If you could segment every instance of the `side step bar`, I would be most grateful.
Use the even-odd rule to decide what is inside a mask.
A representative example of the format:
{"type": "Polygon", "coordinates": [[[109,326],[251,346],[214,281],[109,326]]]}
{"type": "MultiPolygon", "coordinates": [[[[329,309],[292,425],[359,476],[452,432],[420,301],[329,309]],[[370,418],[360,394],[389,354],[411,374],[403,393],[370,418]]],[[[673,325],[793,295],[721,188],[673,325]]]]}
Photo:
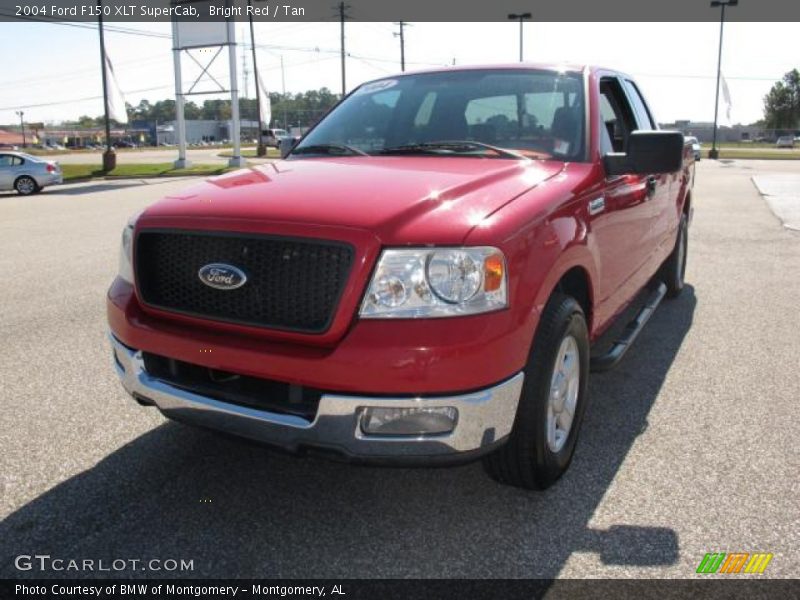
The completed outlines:
{"type": "Polygon", "coordinates": [[[628,323],[621,335],[613,344],[608,352],[602,355],[591,357],[590,366],[591,371],[600,372],[610,370],[619,363],[644,327],[666,294],[667,289],[664,283],[659,282],[649,295],[644,305],[634,319],[628,323]]]}

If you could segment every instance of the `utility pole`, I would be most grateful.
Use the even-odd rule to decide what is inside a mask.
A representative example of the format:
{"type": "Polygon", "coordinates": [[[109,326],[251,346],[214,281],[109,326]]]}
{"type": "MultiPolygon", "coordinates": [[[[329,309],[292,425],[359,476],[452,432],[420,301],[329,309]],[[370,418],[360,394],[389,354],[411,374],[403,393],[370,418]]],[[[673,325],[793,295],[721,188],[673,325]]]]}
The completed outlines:
{"type": "MultiPolygon", "coordinates": [[[[252,11],[248,11],[252,53],[253,70],[254,74],[256,95],[256,108],[257,134],[257,156],[261,157],[266,155],[266,147],[263,142],[263,132],[261,120],[261,111],[260,82],[257,64],[255,39],[254,34],[254,27],[252,15],[252,11]]],[[[248,7],[251,7],[251,0],[248,0],[248,7]]],[[[264,125],[269,128],[269,122],[264,125]]]]}
{"type": "Polygon", "coordinates": [[[102,80],[104,107],[105,133],[106,135],[106,150],[103,154],[103,170],[107,172],[113,170],[116,166],[116,155],[112,147],[111,140],[108,100],[107,83],[107,65],[104,41],[104,37],[102,4],[102,0],[97,0],[98,16],[98,24],[100,47],[102,80]]]}
{"type": "Polygon", "coordinates": [[[338,6],[338,10],[340,22],[341,55],[341,67],[342,97],[346,96],[346,66],[345,37],[345,20],[347,17],[345,10],[350,7],[343,2],[345,1],[341,1],[338,6]]]}
{"type": "Polygon", "coordinates": [[[518,14],[514,13],[508,14],[508,20],[519,20],[520,27],[519,34],[519,62],[523,62],[523,24],[524,20],[532,18],[532,14],[528,12],[518,14]]]}
{"type": "Polygon", "coordinates": [[[26,138],[24,124],[24,111],[19,110],[21,111],[15,111],[17,115],[18,115],[20,119],[22,139],[22,147],[25,148],[26,146],[26,138]]]}
{"type": "Polygon", "coordinates": [[[399,37],[400,44],[401,62],[401,71],[404,72],[405,70],[405,53],[404,34],[404,30],[405,22],[399,20],[399,34],[397,31],[393,34],[395,37],[399,37]]]}
{"type": "Polygon", "coordinates": [[[716,83],[716,89],[713,133],[712,144],[712,148],[709,153],[709,159],[719,159],[719,153],[717,146],[718,112],[719,95],[721,71],[721,65],[725,11],[726,6],[734,6],[738,5],[738,0],[713,0],[710,4],[711,7],[721,7],[720,28],[718,58],[718,63],[716,83]]]}

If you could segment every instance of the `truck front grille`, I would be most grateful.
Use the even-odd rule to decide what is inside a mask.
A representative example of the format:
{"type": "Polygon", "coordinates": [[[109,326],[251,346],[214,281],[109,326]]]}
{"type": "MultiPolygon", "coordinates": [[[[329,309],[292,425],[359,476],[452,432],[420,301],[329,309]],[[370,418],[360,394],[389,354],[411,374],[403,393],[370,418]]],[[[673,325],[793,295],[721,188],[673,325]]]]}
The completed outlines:
{"type": "Polygon", "coordinates": [[[321,333],[328,329],[350,272],[354,252],[352,246],[340,242],[242,234],[153,230],[144,230],[138,234],[135,245],[135,269],[139,293],[146,306],[197,317],[246,325],[310,333],[321,333]],[[232,265],[246,274],[247,282],[237,289],[218,289],[210,287],[201,281],[199,274],[200,268],[213,263],[232,265]]]}

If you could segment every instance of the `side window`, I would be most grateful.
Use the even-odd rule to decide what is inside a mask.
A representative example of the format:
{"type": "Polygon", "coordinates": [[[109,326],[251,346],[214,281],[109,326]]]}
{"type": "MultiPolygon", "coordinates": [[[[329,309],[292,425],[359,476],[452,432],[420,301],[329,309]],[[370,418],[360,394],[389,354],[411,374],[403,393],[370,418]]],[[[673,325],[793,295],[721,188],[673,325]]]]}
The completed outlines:
{"type": "Polygon", "coordinates": [[[639,126],[638,128],[644,130],[654,130],[656,127],[651,114],[640,93],[635,83],[629,80],[625,80],[625,86],[634,108],[639,126]]]}
{"type": "Polygon", "coordinates": [[[9,155],[0,155],[0,167],[7,167],[12,166],[13,162],[12,161],[13,157],[9,155]]]}
{"type": "Polygon", "coordinates": [[[11,157],[13,166],[19,166],[23,165],[25,161],[22,158],[13,156],[15,157],[11,157]]]}
{"type": "Polygon", "coordinates": [[[601,127],[601,151],[606,153],[609,144],[614,152],[624,152],[628,136],[637,128],[633,112],[619,81],[616,77],[607,77],[600,80],[600,115],[602,120],[601,127]]]}

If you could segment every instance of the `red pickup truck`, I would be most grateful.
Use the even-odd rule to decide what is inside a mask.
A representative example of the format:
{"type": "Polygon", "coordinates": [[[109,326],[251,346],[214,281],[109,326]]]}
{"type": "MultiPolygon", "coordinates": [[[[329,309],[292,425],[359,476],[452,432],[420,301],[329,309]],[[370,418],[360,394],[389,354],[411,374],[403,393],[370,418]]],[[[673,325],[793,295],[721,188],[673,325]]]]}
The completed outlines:
{"type": "Polygon", "coordinates": [[[229,432],[294,451],[313,450],[360,461],[411,464],[449,463],[482,457],[490,475],[503,483],[541,489],[555,482],[569,465],[586,405],[589,373],[616,365],[663,296],[679,294],[683,285],[694,166],[681,133],[661,131],[633,79],[621,73],[593,67],[506,65],[447,69],[388,77],[359,86],[278,161],[208,180],[150,206],[124,229],[119,273],[108,293],[107,306],[114,360],[124,388],[141,404],[156,406],[169,418],[229,432]],[[636,297],[647,296],[637,316],[607,350],[597,353],[597,340],[636,297]]]}

